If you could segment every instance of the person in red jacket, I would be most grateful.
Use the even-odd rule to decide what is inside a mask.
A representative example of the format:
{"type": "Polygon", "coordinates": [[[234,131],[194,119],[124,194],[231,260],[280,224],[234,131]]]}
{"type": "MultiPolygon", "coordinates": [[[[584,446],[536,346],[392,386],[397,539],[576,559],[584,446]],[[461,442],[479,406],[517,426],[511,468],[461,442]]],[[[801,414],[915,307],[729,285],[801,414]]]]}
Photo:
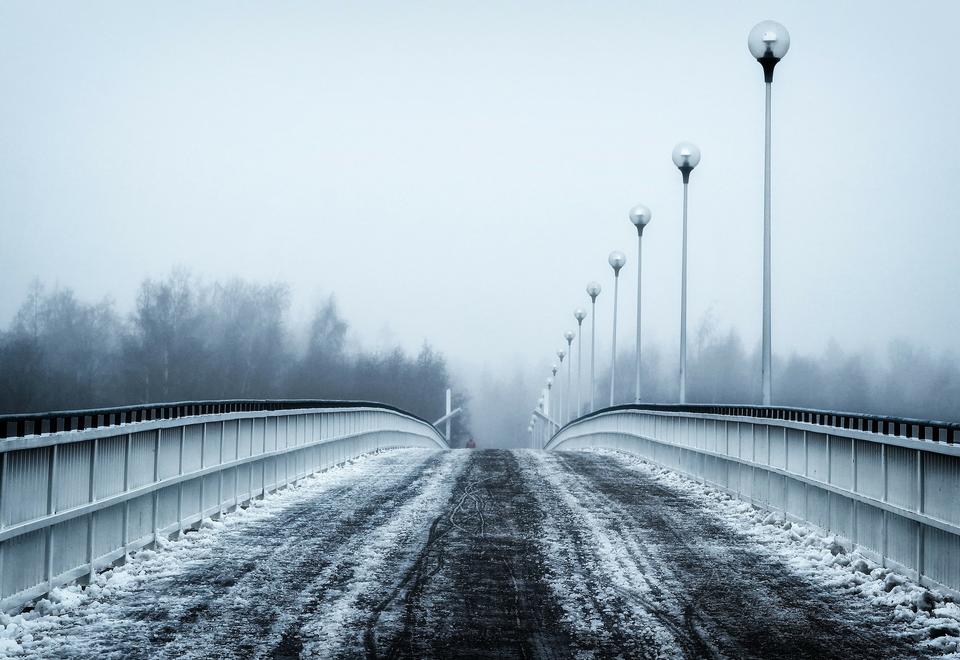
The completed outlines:
{"type": "Polygon", "coordinates": [[[471,438],[473,437],[469,438],[465,446],[466,448],[470,448],[471,449],[476,448],[476,444],[473,438],[471,438]]]}

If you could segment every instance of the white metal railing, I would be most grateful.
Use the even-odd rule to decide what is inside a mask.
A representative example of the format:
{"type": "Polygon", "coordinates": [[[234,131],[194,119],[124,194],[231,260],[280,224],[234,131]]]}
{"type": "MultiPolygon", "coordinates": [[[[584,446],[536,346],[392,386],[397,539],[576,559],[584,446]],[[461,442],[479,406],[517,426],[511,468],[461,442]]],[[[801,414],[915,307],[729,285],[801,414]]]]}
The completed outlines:
{"type": "Polygon", "coordinates": [[[328,406],[202,414],[0,439],[0,609],[11,611],[60,586],[127,557],[129,553],[198,524],[204,518],[215,516],[349,458],[377,449],[403,447],[448,448],[442,436],[431,424],[390,407],[366,404],[340,408],[328,406]]]}
{"type": "Polygon", "coordinates": [[[545,446],[551,450],[605,447],[628,451],[717,487],[755,505],[784,513],[788,518],[809,523],[838,536],[874,560],[917,579],[921,583],[960,596],[960,445],[786,419],[763,419],[751,416],[621,408],[597,413],[566,425],[545,446]]]}

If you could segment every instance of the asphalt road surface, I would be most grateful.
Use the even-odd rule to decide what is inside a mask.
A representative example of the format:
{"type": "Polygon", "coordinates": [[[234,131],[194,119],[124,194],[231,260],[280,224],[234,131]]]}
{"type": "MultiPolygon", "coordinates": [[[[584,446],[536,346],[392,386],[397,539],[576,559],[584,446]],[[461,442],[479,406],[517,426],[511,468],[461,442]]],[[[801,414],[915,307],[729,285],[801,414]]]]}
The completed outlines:
{"type": "Polygon", "coordinates": [[[282,495],[279,502],[238,516],[239,522],[195,533],[160,553],[150,553],[124,567],[125,582],[112,590],[108,581],[95,604],[43,631],[37,654],[62,657],[146,657],[541,658],[594,657],[663,658],[862,658],[917,657],[919,651],[895,632],[890,613],[795,572],[689,497],[602,454],[490,450],[401,450],[366,457],[282,495]]]}

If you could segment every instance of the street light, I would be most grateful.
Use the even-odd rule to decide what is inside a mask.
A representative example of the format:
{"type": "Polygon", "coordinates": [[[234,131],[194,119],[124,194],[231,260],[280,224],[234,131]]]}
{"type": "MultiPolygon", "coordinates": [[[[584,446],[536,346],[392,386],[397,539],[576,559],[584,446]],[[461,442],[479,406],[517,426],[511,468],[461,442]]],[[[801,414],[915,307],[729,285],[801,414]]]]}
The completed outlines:
{"type": "Polygon", "coordinates": [[[595,378],[596,322],[596,300],[601,291],[601,287],[599,283],[592,281],[586,286],[586,291],[591,300],[592,307],[591,320],[591,361],[590,370],[591,378],[590,407],[591,411],[596,410],[595,401],[595,391],[596,393],[595,378]]]}
{"type": "Polygon", "coordinates": [[[551,389],[552,391],[553,380],[552,376],[546,379],[547,392],[546,401],[546,415],[549,419],[551,416],[553,399],[551,389]]]}
{"type": "Polygon", "coordinates": [[[571,331],[567,331],[563,334],[568,346],[567,353],[571,358],[568,362],[567,386],[564,391],[563,398],[563,409],[565,413],[565,417],[560,421],[564,421],[568,418],[571,418],[572,401],[570,400],[572,389],[571,384],[572,362],[572,341],[575,337],[575,333],[571,331]]]}
{"type": "Polygon", "coordinates": [[[612,353],[611,368],[610,405],[614,405],[616,353],[617,327],[618,285],[620,271],[626,262],[626,257],[621,251],[612,251],[608,257],[608,262],[614,272],[615,281],[614,294],[613,319],[612,353]]]}
{"type": "Polygon", "coordinates": [[[682,260],[681,299],[680,382],[680,403],[686,403],[686,358],[687,336],[687,232],[688,198],[688,186],[690,174],[700,161],[701,156],[699,148],[694,144],[687,142],[681,142],[674,148],[672,156],[673,162],[681,171],[683,184],[682,229],[682,260]]]}
{"type": "MultiPolygon", "coordinates": [[[[559,349],[556,353],[560,363],[560,368],[562,369],[563,360],[566,355],[566,353],[563,349],[559,349]]],[[[560,398],[559,411],[559,415],[558,419],[562,419],[563,411],[563,402],[560,398]]],[[[553,375],[556,376],[556,367],[554,367],[553,375]]]]}
{"type": "Polygon", "coordinates": [[[577,417],[582,416],[582,323],[586,316],[586,312],[581,308],[577,308],[574,312],[574,317],[578,323],[578,364],[577,397],[577,417]]]}
{"type": "Polygon", "coordinates": [[[772,397],[772,352],[771,285],[771,140],[772,86],[774,67],[789,51],[790,39],[789,34],[785,27],[775,21],[764,21],[755,25],[748,35],[748,48],[763,68],[765,84],[765,140],[764,163],[764,222],[763,245],[763,278],[762,291],[763,307],[762,330],[762,405],[771,405],[772,397]]]}
{"type": "Polygon", "coordinates": [[[641,377],[641,310],[642,288],[642,236],[645,226],[651,221],[652,213],[648,207],[641,205],[636,205],[630,211],[629,216],[630,220],[636,227],[638,234],[637,294],[636,337],[636,373],[635,402],[640,403],[641,377]]]}

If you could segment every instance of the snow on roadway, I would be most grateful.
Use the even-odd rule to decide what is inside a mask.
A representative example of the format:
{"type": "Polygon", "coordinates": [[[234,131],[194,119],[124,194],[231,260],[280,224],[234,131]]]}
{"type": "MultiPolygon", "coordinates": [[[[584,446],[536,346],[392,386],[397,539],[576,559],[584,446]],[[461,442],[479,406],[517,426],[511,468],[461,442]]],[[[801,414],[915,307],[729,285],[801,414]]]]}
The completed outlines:
{"type": "Polygon", "coordinates": [[[924,653],[955,655],[960,648],[960,606],[934,591],[929,590],[887,569],[855,552],[849,554],[831,534],[823,535],[811,527],[787,521],[781,513],[769,513],[677,473],[649,463],[634,455],[607,450],[587,450],[593,453],[610,457],[623,467],[654,479],[660,483],[693,499],[769,553],[783,558],[789,568],[821,584],[852,596],[860,597],[873,606],[893,609],[893,620],[901,624],[900,632],[905,636],[920,640],[924,653]]]}
{"type": "MultiPolygon", "coordinates": [[[[297,617],[311,583],[335,571],[350,579],[323,597],[323,624],[315,633],[320,637],[334,633],[341,620],[351,617],[351,602],[366,580],[373,579],[378,555],[386,546],[408,542],[431,499],[458,469],[464,457],[456,453],[410,449],[370,455],[306,479],[300,486],[279,491],[245,509],[225,516],[222,522],[205,522],[199,531],[138,554],[128,564],[98,574],[91,587],[69,586],[56,589],[30,613],[0,618],[0,653],[42,657],[245,657],[268,654],[283,646],[283,634],[297,617]],[[290,525],[304,522],[304,514],[314,517],[316,525],[290,525]],[[321,527],[335,531],[329,535],[315,534],[321,527]],[[372,526],[378,526],[373,537],[363,533],[372,526]]],[[[382,580],[389,567],[375,576],[382,580]]]]}
{"type": "Polygon", "coordinates": [[[803,526],[792,524],[630,455],[613,452],[456,451],[396,450],[364,457],[318,475],[153,550],[141,551],[127,565],[98,574],[90,586],[58,588],[26,614],[0,617],[0,654],[33,657],[451,657],[792,657],[894,658],[955,653],[960,639],[960,607],[877,566],[803,526]]]}
{"type": "MultiPolygon", "coordinates": [[[[752,508],[673,473],[656,468],[631,455],[599,451],[524,454],[525,470],[539,474],[544,486],[536,490],[539,506],[549,516],[540,544],[556,563],[550,582],[567,615],[568,622],[582,635],[594,635],[600,656],[623,654],[638,657],[913,657],[953,650],[955,638],[935,637],[897,620],[903,608],[879,606],[925,599],[938,603],[941,615],[956,611],[954,604],[941,602],[924,590],[895,583],[887,593],[882,586],[902,581],[854,556],[838,552],[838,546],[797,526],[780,525],[753,512],[752,508]],[[635,641],[656,639],[659,649],[635,641]],[[874,598],[860,598],[862,588],[874,598]]],[[[940,616],[940,626],[954,623],[940,616]]]]}
{"type": "Polygon", "coordinates": [[[772,513],[758,509],[721,491],[627,453],[608,450],[595,449],[586,451],[613,460],[621,467],[639,474],[689,498],[751,542],[753,549],[782,562],[785,567],[827,590],[846,597],[852,609],[864,603],[881,612],[887,613],[892,621],[887,626],[894,635],[919,642],[915,653],[957,658],[960,647],[960,607],[950,599],[923,587],[855,552],[847,552],[833,535],[820,533],[812,527],[787,521],[781,513],[772,513]]]}

